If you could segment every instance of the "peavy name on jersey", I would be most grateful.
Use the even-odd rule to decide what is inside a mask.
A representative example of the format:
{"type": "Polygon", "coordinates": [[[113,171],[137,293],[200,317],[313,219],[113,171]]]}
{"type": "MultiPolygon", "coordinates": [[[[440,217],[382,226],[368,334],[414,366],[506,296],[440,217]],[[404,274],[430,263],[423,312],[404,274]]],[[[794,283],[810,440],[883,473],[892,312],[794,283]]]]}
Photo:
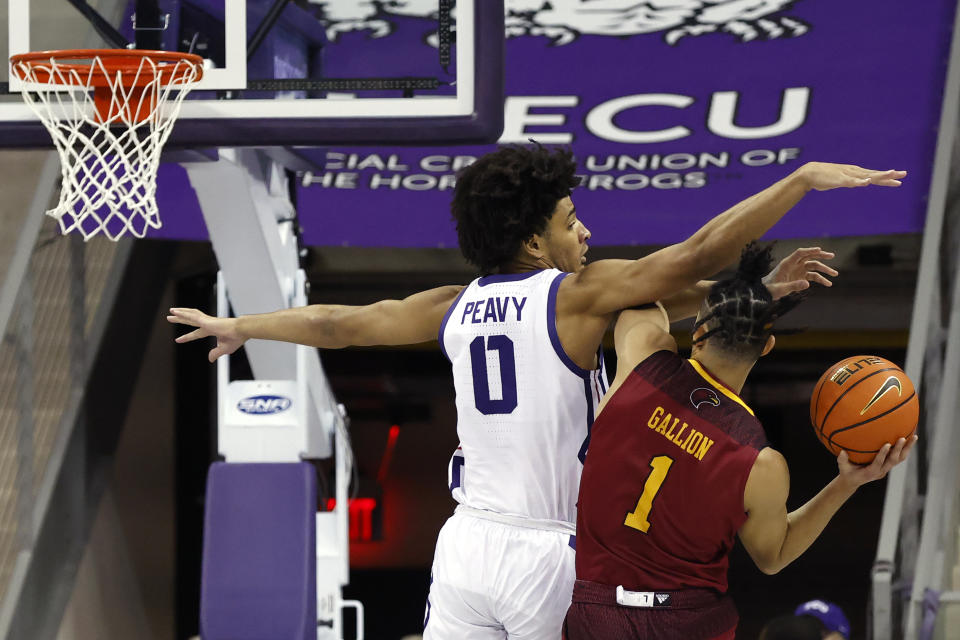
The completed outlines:
{"type": "Polygon", "coordinates": [[[494,297],[465,302],[460,325],[467,323],[468,317],[471,324],[477,324],[491,322],[521,321],[523,308],[527,300],[526,296],[519,298],[511,296],[494,297]]]}

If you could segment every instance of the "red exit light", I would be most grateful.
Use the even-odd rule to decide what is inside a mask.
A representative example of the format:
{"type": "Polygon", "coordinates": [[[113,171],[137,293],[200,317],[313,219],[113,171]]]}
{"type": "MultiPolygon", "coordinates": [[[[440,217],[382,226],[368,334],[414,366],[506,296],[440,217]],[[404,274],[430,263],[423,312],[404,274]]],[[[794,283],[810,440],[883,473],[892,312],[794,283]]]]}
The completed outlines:
{"type": "MultiPolygon", "coordinates": [[[[373,540],[373,513],[377,506],[377,499],[366,497],[348,499],[349,539],[353,542],[368,542],[373,540]]],[[[336,505],[336,500],[332,498],[327,500],[327,510],[332,511],[336,505]]]]}

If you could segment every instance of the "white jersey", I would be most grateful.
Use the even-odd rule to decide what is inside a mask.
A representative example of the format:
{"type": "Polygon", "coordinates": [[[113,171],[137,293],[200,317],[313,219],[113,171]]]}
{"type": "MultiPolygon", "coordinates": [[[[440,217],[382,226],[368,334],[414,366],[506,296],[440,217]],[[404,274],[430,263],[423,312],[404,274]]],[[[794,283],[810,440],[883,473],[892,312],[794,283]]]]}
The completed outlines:
{"type": "Polygon", "coordinates": [[[579,481],[597,405],[608,387],[600,350],[597,370],[583,370],[563,350],[556,329],[555,315],[557,292],[566,273],[551,269],[524,273],[486,276],[469,283],[449,309],[440,328],[440,346],[453,364],[460,446],[450,462],[449,485],[456,501],[473,508],[510,515],[575,524],[579,481]]]}

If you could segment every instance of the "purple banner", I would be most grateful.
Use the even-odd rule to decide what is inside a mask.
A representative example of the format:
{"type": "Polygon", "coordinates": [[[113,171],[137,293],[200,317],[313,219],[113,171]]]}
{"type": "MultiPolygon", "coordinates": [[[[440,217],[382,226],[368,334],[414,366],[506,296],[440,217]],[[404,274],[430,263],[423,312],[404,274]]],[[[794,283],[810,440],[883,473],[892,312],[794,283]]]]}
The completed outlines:
{"type": "MultiPolygon", "coordinates": [[[[643,4],[628,0],[555,0],[531,3],[507,0],[506,126],[501,143],[522,142],[531,137],[543,143],[572,145],[584,182],[573,195],[580,217],[593,233],[591,245],[666,244],[684,239],[713,215],[776,181],[809,160],[844,162],[879,169],[908,169],[909,175],[900,189],[872,188],[809,194],[768,236],[778,238],[902,233],[921,231],[930,182],[955,2],[932,0],[921,7],[894,0],[794,1],[693,0],[643,4]]],[[[307,244],[347,246],[456,247],[456,237],[448,209],[455,170],[492,147],[438,148],[340,148],[310,152],[324,170],[310,176],[297,197],[307,244]]],[[[347,32],[328,46],[325,71],[331,76],[356,75],[358,60],[377,60],[369,75],[400,75],[411,59],[437,55],[428,36],[434,21],[410,15],[421,2],[393,11],[387,2],[377,20],[391,24],[392,33],[372,41],[347,32]]],[[[198,237],[188,202],[164,205],[164,192],[180,179],[169,170],[159,189],[165,237],[198,237]]],[[[344,15],[353,30],[369,17],[344,15]]]]}

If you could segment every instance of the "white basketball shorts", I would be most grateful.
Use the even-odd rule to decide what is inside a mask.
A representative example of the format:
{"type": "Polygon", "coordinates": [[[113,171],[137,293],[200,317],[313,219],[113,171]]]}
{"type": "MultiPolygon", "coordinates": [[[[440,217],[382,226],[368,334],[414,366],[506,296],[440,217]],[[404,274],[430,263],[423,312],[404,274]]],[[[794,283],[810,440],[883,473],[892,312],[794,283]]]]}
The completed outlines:
{"type": "Polygon", "coordinates": [[[432,579],[425,616],[424,640],[488,640],[509,638],[519,640],[559,640],[563,619],[570,604],[575,576],[575,553],[572,540],[573,524],[539,521],[500,515],[460,506],[447,521],[439,533],[432,570],[432,579]]]}

